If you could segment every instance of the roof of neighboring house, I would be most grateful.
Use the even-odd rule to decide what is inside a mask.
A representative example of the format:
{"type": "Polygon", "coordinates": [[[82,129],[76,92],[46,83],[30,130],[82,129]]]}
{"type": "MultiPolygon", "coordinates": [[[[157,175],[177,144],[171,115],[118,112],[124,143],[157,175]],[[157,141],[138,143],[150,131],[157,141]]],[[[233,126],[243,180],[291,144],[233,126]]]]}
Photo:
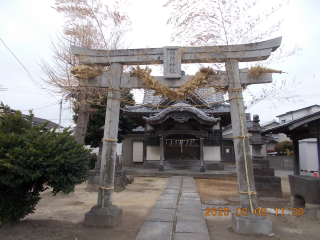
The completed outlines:
{"type": "MultiPolygon", "coordinates": [[[[253,122],[250,120],[251,121],[246,121],[247,129],[251,128],[253,126],[253,122]]],[[[232,124],[229,124],[229,125],[225,127],[222,131],[224,131],[230,128],[232,128],[232,124]]]]}
{"type": "Polygon", "coordinates": [[[267,143],[277,143],[279,142],[273,139],[270,140],[267,140],[267,143]]]}
{"type": "MultiPolygon", "coordinates": [[[[48,122],[47,126],[45,127],[50,128],[59,127],[59,126],[59,125],[55,123],[48,120],[36,117],[33,117],[32,122],[34,127],[35,126],[39,126],[45,123],[46,122],[48,122]]],[[[26,120],[28,115],[24,114],[21,114],[22,118],[26,120]]],[[[10,109],[11,114],[12,113],[14,113],[18,110],[10,109]]],[[[4,112],[3,111],[3,109],[0,109],[0,113],[4,112]]],[[[62,128],[65,128],[61,126],[60,126],[62,128]]]]}
{"type": "Polygon", "coordinates": [[[320,107],[320,105],[314,104],[316,105],[313,105],[303,108],[291,111],[287,112],[283,114],[281,114],[275,117],[279,117],[284,115],[289,114],[300,111],[306,109],[314,107],[320,107]]]}
{"type": "Polygon", "coordinates": [[[288,132],[292,130],[309,122],[320,119],[320,111],[292,120],[290,120],[275,127],[271,128],[261,131],[261,134],[266,134],[271,132],[274,133],[283,133],[288,132]]]}
{"type": "MultiPolygon", "coordinates": [[[[32,122],[34,126],[39,126],[45,123],[45,122],[49,122],[48,123],[46,126],[46,127],[51,128],[58,127],[60,126],[59,125],[55,123],[48,120],[36,117],[33,117],[32,122]]],[[[21,114],[24,119],[27,119],[25,118],[29,115],[21,114]]],[[[63,128],[61,125],[60,127],[63,128]]]]}
{"type": "Polygon", "coordinates": [[[266,123],[261,123],[260,126],[265,128],[266,127],[271,124],[275,123],[279,125],[280,123],[277,121],[273,119],[272,121],[264,122],[266,123]]]}

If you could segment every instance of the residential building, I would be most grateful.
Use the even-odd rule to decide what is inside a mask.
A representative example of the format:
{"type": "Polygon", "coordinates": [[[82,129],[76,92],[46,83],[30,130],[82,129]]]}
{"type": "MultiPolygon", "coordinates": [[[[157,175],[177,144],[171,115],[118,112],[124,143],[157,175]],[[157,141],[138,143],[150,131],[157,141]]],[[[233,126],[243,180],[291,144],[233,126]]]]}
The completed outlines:
{"type": "Polygon", "coordinates": [[[317,105],[314,105],[299,109],[287,112],[283,114],[277,116],[275,116],[279,118],[279,123],[285,123],[292,120],[308,115],[316,112],[320,111],[320,106],[316,104],[317,105]]]}
{"type": "MultiPolygon", "coordinates": [[[[288,140],[290,141],[290,137],[289,139],[285,134],[281,133],[269,133],[265,135],[264,138],[266,141],[266,155],[269,155],[276,154],[276,152],[275,148],[276,144],[283,141],[288,140]]],[[[262,126],[264,130],[278,126],[280,123],[275,120],[273,120],[265,123],[261,123],[261,128],[262,126]]]]}

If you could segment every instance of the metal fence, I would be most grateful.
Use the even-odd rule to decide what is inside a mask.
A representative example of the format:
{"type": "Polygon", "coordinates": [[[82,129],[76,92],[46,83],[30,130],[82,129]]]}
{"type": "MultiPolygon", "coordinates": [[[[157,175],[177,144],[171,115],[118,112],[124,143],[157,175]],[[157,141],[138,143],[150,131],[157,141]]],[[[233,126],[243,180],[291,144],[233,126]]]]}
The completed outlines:
{"type": "Polygon", "coordinates": [[[288,170],[293,170],[293,157],[291,156],[267,156],[267,158],[266,159],[270,161],[270,167],[277,169],[288,170]]]}

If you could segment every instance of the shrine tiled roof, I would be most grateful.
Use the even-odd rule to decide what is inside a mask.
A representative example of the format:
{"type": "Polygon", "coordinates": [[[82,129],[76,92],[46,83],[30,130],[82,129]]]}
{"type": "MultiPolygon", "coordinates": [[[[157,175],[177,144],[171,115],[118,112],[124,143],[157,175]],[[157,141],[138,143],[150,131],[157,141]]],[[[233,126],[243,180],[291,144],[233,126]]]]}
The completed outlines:
{"type": "MultiPolygon", "coordinates": [[[[194,105],[205,105],[200,107],[197,107],[197,109],[207,114],[222,113],[229,113],[230,109],[229,105],[224,103],[224,97],[222,93],[217,93],[213,94],[214,89],[200,89],[195,91],[195,93],[192,97],[197,103],[184,102],[187,104],[194,105]],[[218,104],[211,104],[216,103],[218,104]]],[[[141,105],[131,106],[127,106],[123,109],[125,113],[155,114],[160,112],[164,110],[166,106],[176,104],[167,98],[163,98],[160,96],[153,96],[155,90],[145,90],[144,95],[143,101],[141,105]],[[149,105],[151,106],[144,106],[149,105]]]]}

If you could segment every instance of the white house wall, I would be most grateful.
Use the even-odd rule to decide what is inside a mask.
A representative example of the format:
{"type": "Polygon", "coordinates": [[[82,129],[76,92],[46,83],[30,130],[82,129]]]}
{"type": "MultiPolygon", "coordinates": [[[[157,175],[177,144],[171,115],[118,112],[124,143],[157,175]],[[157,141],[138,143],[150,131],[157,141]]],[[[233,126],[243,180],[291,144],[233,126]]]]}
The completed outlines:
{"type": "Polygon", "coordinates": [[[225,130],[222,131],[222,138],[229,138],[230,135],[232,138],[232,132],[233,134],[231,126],[229,129],[225,130]]]}
{"type": "Polygon", "coordinates": [[[122,143],[117,143],[117,150],[116,148],[117,155],[122,155],[122,143]]]}
{"type": "Polygon", "coordinates": [[[154,130],[154,128],[147,124],[147,130],[154,130]]]}
{"type": "Polygon", "coordinates": [[[282,120],[286,120],[287,121],[299,118],[316,112],[320,111],[320,107],[316,106],[315,106],[305,109],[299,110],[296,112],[290,113],[280,116],[279,117],[279,122],[282,123],[282,120]]]}
{"type": "Polygon", "coordinates": [[[205,147],[203,148],[204,156],[204,161],[221,161],[220,147],[218,146],[215,146],[211,147],[205,147]]]}
{"type": "Polygon", "coordinates": [[[233,135],[232,133],[228,133],[230,134],[226,134],[222,136],[222,139],[232,139],[233,135]]]}
{"type": "Polygon", "coordinates": [[[286,134],[280,133],[279,132],[279,136],[277,140],[275,137],[275,140],[279,142],[286,141],[291,141],[290,138],[288,138],[286,134]]]}
{"type": "Polygon", "coordinates": [[[214,125],[212,129],[215,129],[220,130],[220,122],[219,122],[215,125],[214,125]]]}
{"type": "Polygon", "coordinates": [[[128,134],[122,142],[122,153],[123,159],[122,157],[124,167],[129,167],[134,166],[133,157],[133,142],[136,141],[143,141],[144,139],[144,135],[142,134],[128,134]]]}
{"type": "Polygon", "coordinates": [[[143,162],[143,141],[133,141],[133,162],[143,162]]]}
{"type": "Polygon", "coordinates": [[[160,147],[156,146],[147,146],[146,156],[146,160],[160,160],[160,147]]]}

